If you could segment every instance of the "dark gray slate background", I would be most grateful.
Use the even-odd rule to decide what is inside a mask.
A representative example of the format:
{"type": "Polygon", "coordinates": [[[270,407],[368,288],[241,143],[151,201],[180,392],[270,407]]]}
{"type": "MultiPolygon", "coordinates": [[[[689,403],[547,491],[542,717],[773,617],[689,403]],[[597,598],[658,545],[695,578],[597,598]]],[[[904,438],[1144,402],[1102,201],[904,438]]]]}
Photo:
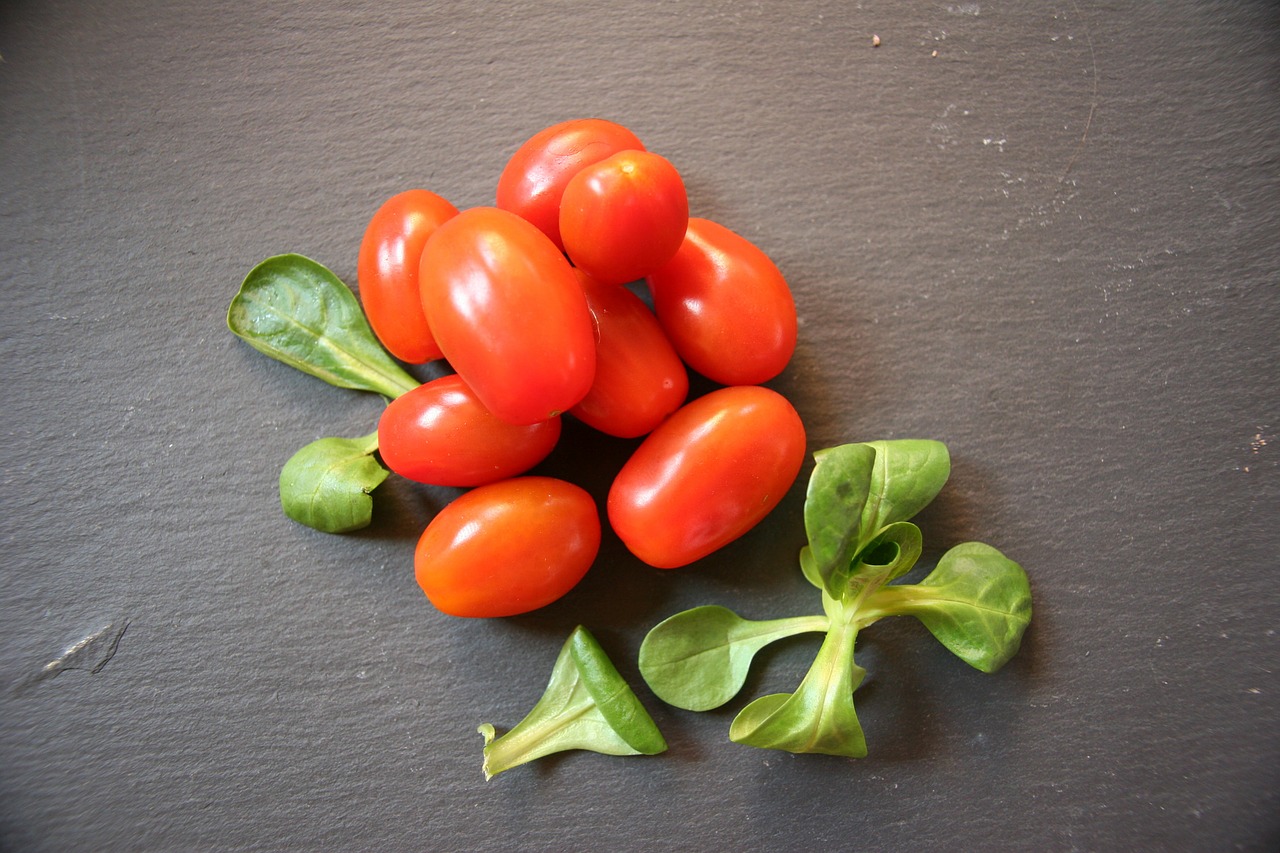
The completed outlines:
{"type": "MultiPolygon", "coordinates": [[[[1280,848],[1280,680],[1277,676],[1280,241],[1280,13],[1272,2],[899,1],[445,3],[26,0],[0,8],[0,362],[3,366],[0,618],[0,848],[17,851],[386,850],[1259,850],[1280,848]],[[549,123],[590,114],[621,120],[685,174],[694,212],[726,223],[767,250],[789,277],[804,325],[794,364],[775,382],[807,420],[811,446],[906,436],[944,439],[954,455],[953,481],[921,518],[929,562],[954,542],[981,538],[1018,560],[1031,575],[1037,613],[1019,657],[992,677],[970,670],[906,619],[868,629],[858,654],[872,674],[857,696],[872,755],[860,761],[756,750],[727,742],[731,716],[753,695],[794,689],[818,642],[800,637],[764,654],[743,695],[721,711],[695,715],[663,706],[639,682],[634,657],[647,627],[683,607],[719,602],[755,619],[813,612],[819,603],[797,569],[803,483],[756,532],[699,565],[671,573],[645,568],[608,535],[596,568],[570,596],[537,614],[503,621],[458,621],[433,611],[412,580],[412,549],[423,524],[455,493],[387,481],[368,532],[329,537],[288,522],[277,508],[276,473],[295,449],[320,436],[370,432],[381,401],[328,386],[259,355],[226,331],[224,312],[242,277],[262,257],[291,250],[316,257],[352,284],[362,227],[383,198],[408,187],[430,187],[462,207],[490,203],[497,175],[517,144],[549,123]],[[578,622],[588,624],[648,705],[672,746],[664,757],[619,759],[576,752],[483,781],[477,723],[514,724],[539,697],[559,645],[578,622]]],[[[582,482],[601,498],[631,445],[567,427],[565,444],[539,470],[582,482]]]]}

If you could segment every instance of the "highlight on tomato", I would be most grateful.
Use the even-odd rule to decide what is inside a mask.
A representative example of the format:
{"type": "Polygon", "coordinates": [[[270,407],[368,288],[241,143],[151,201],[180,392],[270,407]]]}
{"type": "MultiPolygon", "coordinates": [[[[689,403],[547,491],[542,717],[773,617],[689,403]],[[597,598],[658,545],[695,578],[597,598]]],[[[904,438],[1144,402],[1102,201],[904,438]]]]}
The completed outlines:
{"type": "Polygon", "coordinates": [[[367,225],[359,248],[357,271],[359,296],[372,329],[386,349],[397,358],[408,363],[419,364],[440,358],[442,353],[433,338],[421,305],[419,293],[419,265],[425,243],[438,226],[458,213],[457,208],[441,196],[423,189],[412,189],[392,196],[381,205],[367,225]]]}
{"type": "Polygon", "coordinates": [[[595,379],[589,393],[568,412],[595,429],[615,437],[632,438],[648,434],[686,401],[689,385],[687,369],[667,338],[653,313],[640,297],[624,286],[603,283],[578,270],[578,276],[594,319],[597,334],[595,379]]]}
{"type": "Polygon", "coordinates": [[[771,259],[754,244],[724,226],[706,219],[690,218],[684,240],[672,259],[647,277],[657,317],[679,355],[695,372],[724,385],[749,385],[762,383],[778,375],[791,360],[797,341],[798,323],[793,297],[785,279],[771,259]]]}
{"type": "Polygon", "coordinates": [[[556,444],[562,431],[559,417],[531,425],[517,426],[493,416],[458,375],[452,373],[426,383],[392,400],[382,413],[378,426],[379,455],[390,470],[413,481],[442,486],[466,487],[482,485],[524,473],[547,457],[556,444]]]}
{"type": "Polygon", "coordinates": [[[623,150],[644,150],[644,145],[631,130],[615,122],[597,117],[564,121],[540,131],[521,145],[508,161],[498,180],[496,190],[496,206],[521,216],[545,233],[561,251],[564,247],[560,234],[559,209],[565,186],[578,171],[623,150]]]}
{"type": "Polygon", "coordinates": [[[562,597],[578,584],[596,558],[601,540],[601,526],[596,503],[584,489],[562,480],[546,477],[518,477],[483,486],[461,495],[439,512],[427,526],[415,549],[415,578],[433,605],[444,613],[461,617],[502,617],[533,611],[562,597]]]}
{"type": "Polygon", "coordinates": [[[579,170],[566,185],[560,204],[560,231],[566,253],[576,266],[605,283],[619,284],[639,280],[672,258],[682,242],[690,216],[684,183],[674,165],[659,155],[643,150],[626,150],[579,170]]]}
{"type": "Polygon", "coordinates": [[[428,241],[421,258],[419,282],[422,306],[434,337],[448,361],[485,406],[497,417],[512,424],[527,425],[549,420],[574,406],[589,392],[595,373],[595,332],[588,304],[573,268],[545,234],[515,214],[495,208],[468,208],[440,226],[428,241]]]}
{"type": "Polygon", "coordinates": [[[760,386],[738,386],[717,389],[681,407],[643,441],[616,476],[607,498],[607,515],[614,531],[634,555],[656,568],[677,568],[706,556],[747,533],[769,513],[787,493],[799,472],[806,454],[806,432],[797,411],[781,394],[760,386]]]}

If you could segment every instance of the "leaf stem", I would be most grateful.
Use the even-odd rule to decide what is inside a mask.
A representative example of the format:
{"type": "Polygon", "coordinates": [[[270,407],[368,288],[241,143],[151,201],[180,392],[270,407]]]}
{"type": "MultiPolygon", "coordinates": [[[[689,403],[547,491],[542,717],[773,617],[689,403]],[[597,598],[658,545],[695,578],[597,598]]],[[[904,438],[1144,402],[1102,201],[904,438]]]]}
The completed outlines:
{"type": "Polygon", "coordinates": [[[833,621],[814,662],[810,675],[816,674],[821,681],[821,701],[818,706],[813,727],[816,733],[823,730],[822,721],[825,716],[832,713],[834,705],[851,701],[851,696],[861,682],[863,673],[854,660],[855,645],[859,627],[856,619],[857,611],[851,608],[845,617],[833,621]]]}
{"type": "Polygon", "coordinates": [[[486,723],[477,729],[484,736],[486,744],[483,751],[483,770],[487,780],[499,773],[511,768],[566,749],[565,735],[575,723],[590,713],[594,706],[590,696],[585,690],[575,689],[570,703],[551,716],[528,717],[498,738],[492,725],[486,723]]]}
{"type": "Polygon", "coordinates": [[[376,429],[368,435],[352,440],[359,442],[361,450],[367,455],[371,455],[379,449],[379,435],[376,429]]]}

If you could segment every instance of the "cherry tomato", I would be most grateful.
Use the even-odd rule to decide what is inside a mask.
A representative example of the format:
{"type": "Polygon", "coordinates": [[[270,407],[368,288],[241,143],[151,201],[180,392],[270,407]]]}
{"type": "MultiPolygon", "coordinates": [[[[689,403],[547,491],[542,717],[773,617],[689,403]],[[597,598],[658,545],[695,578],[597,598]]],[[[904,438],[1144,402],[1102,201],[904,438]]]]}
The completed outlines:
{"type": "Polygon", "coordinates": [[[440,358],[442,353],[432,337],[419,297],[419,262],[426,241],[438,226],[459,212],[450,202],[427,190],[415,189],[392,196],[377,211],[366,228],[359,251],[357,273],[360,298],[371,326],[379,339],[391,354],[405,362],[419,364],[440,358]]]}
{"type": "Polygon", "coordinates": [[[579,170],[566,185],[560,205],[560,230],[566,252],[577,267],[606,283],[623,283],[638,280],[668,261],[680,247],[688,222],[688,201],[683,181],[671,163],[655,153],[628,149],[579,170]]]}
{"type": "Polygon", "coordinates": [[[777,505],[795,480],[805,457],[806,441],[804,426],[792,405],[778,393],[758,385],[721,388],[684,405],[644,440],[615,477],[608,496],[607,511],[612,527],[631,552],[645,562],[659,568],[678,568],[708,555],[751,530],[777,505]]]}
{"type": "Polygon", "coordinates": [[[522,474],[544,459],[554,447],[562,430],[559,417],[529,426],[516,426],[494,417],[456,373],[430,381],[396,398],[384,410],[378,425],[379,453],[388,468],[406,478],[425,483],[444,486],[477,486],[522,474]]]}
{"type": "Polygon", "coordinates": [[[559,222],[559,209],[565,185],[582,168],[624,150],[644,150],[643,144],[629,129],[608,120],[593,118],[566,121],[540,131],[524,143],[508,161],[497,183],[496,206],[515,213],[538,227],[563,251],[559,222]]]}
{"type": "Polygon", "coordinates": [[[494,208],[474,208],[462,212],[439,227],[427,243],[422,256],[420,278],[422,305],[435,339],[453,368],[493,414],[511,424],[526,425],[548,420],[576,405],[591,388],[595,367],[595,334],[590,311],[574,270],[545,234],[513,213],[494,208]]]}
{"type": "Polygon", "coordinates": [[[602,283],[577,270],[596,325],[597,335],[595,381],[585,398],[569,411],[585,423],[609,435],[626,438],[638,437],[651,431],[684,403],[688,392],[688,372],[665,335],[653,313],[637,295],[623,286],[602,283]]]}
{"type": "Polygon", "coordinates": [[[582,488],[561,480],[544,477],[520,477],[482,486],[458,497],[435,516],[422,534],[415,551],[415,578],[434,606],[446,614],[465,617],[499,617],[524,613],[547,605],[570,591],[588,571],[598,552],[601,536],[599,513],[591,496],[582,488]]]}
{"type": "Polygon", "coordinates": [[[685,239],[673,259],[647,277],[658,319],[681,357],[694,370],[712,380],[727,385],[760,384],[784,370],[795,349],[797,337],[797,316],[791,291],[777,266],[754,244],[725,227],[706,219],[690,218],[685,239]]]}

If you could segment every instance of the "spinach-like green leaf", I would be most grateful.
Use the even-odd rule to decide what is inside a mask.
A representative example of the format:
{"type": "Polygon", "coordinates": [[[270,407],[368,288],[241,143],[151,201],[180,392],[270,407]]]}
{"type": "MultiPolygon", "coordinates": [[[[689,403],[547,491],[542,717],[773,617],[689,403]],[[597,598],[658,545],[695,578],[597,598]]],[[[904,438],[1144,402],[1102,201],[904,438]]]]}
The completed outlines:
{"type": "Polygon", "coordinates": [[[820,590],[826,591],[825,582],[810,546],[802,546],[799,556],[799,560],[803,576],[814,586],[820,590]]]}
{"type": "Polygon", "coordinates": [[[998,670],[1016,653],[1031,616],[1031,595],[1028,579],[1023,569],[992,546],[971,542],[955,546],[942,557],[934,571],[919,584],[884,587],[868,602],[871,608],[914,615],[954,654],[977,669],[989,673],[998,670]]]}
{"type": "Polygon", "coordinates": [[[743,686],[753,657],[763,647],[777,640],[800,633],[827,630],[827,619],[819,615],[763,621],[748,620],[723,607],[713,605],[700,607],[673,615],[656,626],[645,637],[639,652],[639,670],[654,693],[669,704],[688,710],[701,711],[718,707],[731,699],[743,686]]]}
{"type": "Polygon", "coordinates": [[[487,780],[511,768],[559,751],[582,749],[610,755],[658,754],[668,747],[653,720],[593,636],[582,626],[577,626],[561,649],[544,694],[524,719],[499,738],[492,724],[482,724],[478,729],[485,739],[483,770],[487,780]]]}
{"type": "Polygon", "coordinates": [[[886,526],[859,553],[849,573],[850,592],[856,595],[858,591],[865,588],[871,590],[897,578],[909,571],[915,564],[922,552],[922,535],[918,527],[911,522],[897,521],[886,526]]]}
{"type": "Polygon", "coordinates": [[[905,439],[869,442],[875,453],[874,465],[868,486],[868,497],[863,507],[860,528],[863,532],[864,541],[887,525],[910,519],[932,501],[950,476],[950,462],[948,450],[943,443],[932,440],[905,439]]]}
{"type": "Polygon", "coordinates": [[[371,391],[392,399],[417,386],[418,382],[393,360],[378,343],[352,291],[325,266],[298,254],[286,254],[267,258],[250,271],[228,309],[227,324],[232,332],[262,353],[339,387],[371,391]]]}
{"type": "Polygon", "coordinates": [[[362,438],[324,437],[303,447],[283,465],[279,480],[281,504],[286,515],[293,520],[323,532],[342,533],[362,528],[370,524],[372,513],[371,493],[390,474],[373,456],[378,446],[377,432],[362,438]]]}
{"type": "Polygon", "coordinates": [[[858,758],[867,755],[865,737],[855,711],[853,693],[865,675],[865,670],[854,663],[853,654],[857,629],[843,620],[832,626],[802,683],[793,694],[772,694],[757,699],[742,709],[732,722],[729,735],[732,741],[751,746],[784,750],[794,753],[819,753],[858,758]]]}
{"type": "Polygon", "coordinates": [[[810,477],[804,507],[804,520],[808,543],[808,553],[801,556],[802,568],[809,579],[838,597],[840,583],[831,581],[833,574],[846,573],[851,561],[863,543],[862,517],[869,493],[871,474],[875,464],[875,450],[867,444],[847,444],[815,453],[816,464],[810,477]]]}

